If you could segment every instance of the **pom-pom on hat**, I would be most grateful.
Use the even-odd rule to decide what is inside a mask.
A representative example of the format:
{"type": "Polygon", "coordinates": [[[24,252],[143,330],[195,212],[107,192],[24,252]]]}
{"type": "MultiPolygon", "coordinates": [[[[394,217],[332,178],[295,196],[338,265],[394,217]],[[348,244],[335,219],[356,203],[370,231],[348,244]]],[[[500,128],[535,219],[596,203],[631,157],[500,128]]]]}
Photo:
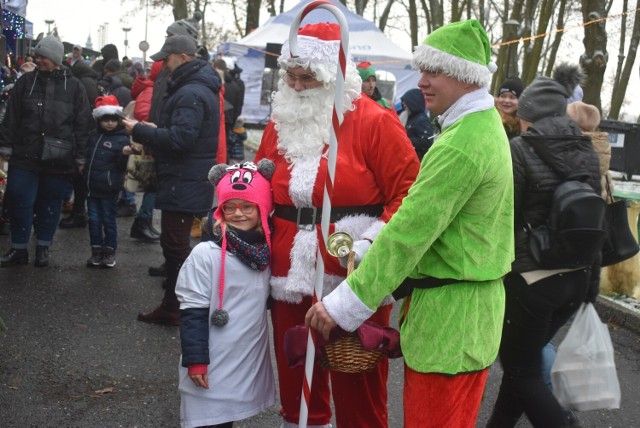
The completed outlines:
{"type": "Polygon", "coordinates": [[[582,79],[582,73],[578,67],[561,63],[554,71],[554,78],[542,76],[537,78],[524,90],[519,99],[517,116],[532,123],[547,117],[562,116],[566,115],[567,109],[567,100],[572,94],[576,87],[582,79]]]}
{"type": "Polygon", "coordinates": [[[439,28],[429,34],[422,44],[415,49],[412,62],[414,67],[431,71],[441,71],[446,75],[463,82],[476,84],[481,87],[485,87],[489,84],[492,73],[496,71],[497,67],[491,60],[491,46],[487,35],[481,24],[477,20],[471,19],[470,20],[455,22],[439,28]]]}
{"type": "Polygon", "coordinates": [[[339,60],[340,40],[340,29],[338,24],[326,22],[321,23],[309,24],[299,29],[297,41],[297,57],[293,58],[291,56],[289,40],[287,39],[283,44],[278,62],[282,73],[288,68],[295,67],[310,68],[316,75],[316,79],[323,82],[329,82],[335,79],[339,60]]]}
{"type": "Polygon", "coordinates": [[[184,19],[176,21],[167,27],[166,32],[171,35],[185,35],[197,40],[199,35],[199,22],[202,18],[202,12],[196,11],[193,17],[189,19],[184,19]]]}
{"type": "Polygon", "coordinates": [[[498,92],[498,96],[506,92],[510,93],[518,99],[522,93],[523,89],[523,83],[519,78],[515,77],[513,78],[509,78],[504,81],[500,86],[498,92]]]}
{"type": "Polygon", "coordinates": [[[568,105],[567,110],[567,115],[575,121],[583,132],[593,132],[599,125],[601,117],[599,110],[595,106],[578,101],[568,105]]]}
{"type": "Polygon", "coordinates": [[[256,204],[259,208],[261,221],[267,243],[271,247],[270,233],[268,219],[273,207],[273,199],[270,181],[276,165],[268,159],[263,159],[256,165],[252,162],[245,162],[241,164],[229,165],[220,164],[216,165],[209,171],[208,178],[211,184],[215,186],[218,199],[218,206],[212,214],[217,221],[223,218],[222,205],[232,199],[242,199],[256,204]]]}
{"type": "Polygon", "coordinates": [[[35,49],[35,53],[52,61],[57,65],[61,65],[63,60],[64,54],[64,47],[62,42],[55,36],[50,35],[45,37],[36,45],[35,49]]]}
{"type": "Polygon", "coordinates": [[[372,76],[376,78],[376,69],[370,62],[366,61],[357,64],[357,70],[363,82],[368,78],[372,76]]]}
{"type": "Polygon", "coordinates": [[[93,117],[98,120],[103,116],[110,115],[114,115],[118,112],[122,112],[123,108],[120,106],[116,97],[112,95],[108,95],[106,96],[100,96],[96,98],[95,105],[96,106],[93,111],[93,117]]]}

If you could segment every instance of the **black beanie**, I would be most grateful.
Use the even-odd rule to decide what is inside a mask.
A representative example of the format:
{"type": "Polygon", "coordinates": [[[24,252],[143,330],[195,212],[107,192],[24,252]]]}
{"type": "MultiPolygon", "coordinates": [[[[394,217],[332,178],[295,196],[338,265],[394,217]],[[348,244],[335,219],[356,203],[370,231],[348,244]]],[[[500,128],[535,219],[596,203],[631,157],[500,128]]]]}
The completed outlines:
{"type": "Polygon", "coordinates": [[[119,57],[117,47],[113,44],[107,44],[101,49],[101,53],[105,64],[111,59],[118,59],[119,57]]]}
{"type": "Polygon", "coordinates": [[[105,64],[104,68],[109,71],[114,72],[121,70],[121,62],[116,59],[111,59],[105,64]]]}
{"type": "Polygon", "coordinates": [[[498,92],[498,96],[506,92],[513,94],[518,99],[522,93],[523,89],[523,83],[519,78],[515,77],[513,78],[509,78],[504,81],[500,86],[498,92]]]}

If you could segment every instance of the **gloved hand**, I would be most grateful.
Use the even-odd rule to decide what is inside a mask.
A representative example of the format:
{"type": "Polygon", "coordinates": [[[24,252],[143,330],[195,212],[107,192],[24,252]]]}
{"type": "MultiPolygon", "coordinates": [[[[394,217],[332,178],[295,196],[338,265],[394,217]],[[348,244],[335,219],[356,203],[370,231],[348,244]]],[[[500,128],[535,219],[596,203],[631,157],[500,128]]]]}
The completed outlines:
{"type": "MultiPolygon", "coordinates": [[[[357,267],[364,256],[366,252],[372,244],[370,240],[359,240],[354,242],[352,250],[355,254],[354,260],[355,262],[355,266],[357,267]]],[[[339,258],[341,266],[346,269],[348,264],[348,256],[344,256],[339,258]]]]}

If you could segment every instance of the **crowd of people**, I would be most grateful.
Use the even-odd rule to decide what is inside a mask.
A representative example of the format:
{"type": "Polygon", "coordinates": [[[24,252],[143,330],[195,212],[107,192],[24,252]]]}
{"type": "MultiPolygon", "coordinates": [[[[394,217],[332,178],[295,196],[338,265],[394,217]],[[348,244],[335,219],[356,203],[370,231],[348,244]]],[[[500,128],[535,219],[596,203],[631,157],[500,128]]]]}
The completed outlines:
{"type": "Polygon", "coordinates": [[[610,148],[605,134],[596,132],[600,117],[598,109],[575,99],[582,77],[579,66],[559,65],[552,77],[539,77],[526,87],[516,76],[504,80],[493,97],[488,90],[494,68],[488,34],[474,19],[448,24],[432,32],[415,50],[412,64],[420,73],[419,87],[402,94],[395,105],[380,94],[374,64],[347,59],[343,93],[335,94],[340,46],[340,27],[331,23],[308,24],[298,30],[297,55],[293,56],[287,39],[278,60],[280,78],[272,99],[272,114],[253,162],[244,159],[246,132],[241,112],[245,93],[240,68],[210,57],[198,42],[200,16],[171,23],[166,39],[149,70],[120,59],[115,45],[105,45],[97,62],[87,64],[78,45],[65,60],[63,44],[54,36],[43,37],[34,49],[34,65],[25,67],[12,89],[0,130],[0,156],[10,163],[2,214],[10,226],[10,246],[0,257],[0,269],[28,264],[32,230],[36,238],[34,266],[47,267],[56,228],[89,227],[87,267],[116,267],[118,217],[135,216],[129,236],[161,245],[165,262],[148,273],[165,277],[161,305],[138,315],[138,321],[180,327],[182,349],[179,378],[183,427],[211,426],[227,428],[274,405],[277,379],[283,428],[301,424],[301,401],[308,398],[308,427],[331,427],[333,399],[337,427],[387,427],[387,358],[367,372],[347,373],[314,367],[309,397],[303,397],[304,368],[289,364],[287,332],[305,323],[328,340],[336,327],[352,333],[366,323],[389,329],[393,303],[402,300],[399,330],[404,361],[404,423],[406,427],[474,427],[490,367],[499,358],[505,372],[488,427],[514,427],[524,413],[535,427],[580,426],[575,414],[558,403],[545,379],[554,356],[552,338],[583,302],[594,302],[598,294],[600,260],[596,253],[590,263],[577,267],[546,269],[529,255],[526,230],[547,221],[553,192],[571,171],[582,170],[588,184],[605,198],[610,148]],[[339,147],[331,203],[330,230],[352,236],[356,268],[347,276],[345,260],[329,256],[320,238],[329,145],[335,95],[341,97],[344,119],[338,131],[339,147]],[[125,186],[126,167],[138,155],[154,160],[154,179],[144,187],[141,206],[136,206],[135,192],[125,186]],[[313,299],[318,254],[323,259],[323,294],[313,299]],[[268,316],[272,321],[276,374],[270,360],[268,316]],[[153,227],[153,209],[161,210],[160,232],[153,227]],[[202,241],[192,249],[193,236],[202,241]]]}

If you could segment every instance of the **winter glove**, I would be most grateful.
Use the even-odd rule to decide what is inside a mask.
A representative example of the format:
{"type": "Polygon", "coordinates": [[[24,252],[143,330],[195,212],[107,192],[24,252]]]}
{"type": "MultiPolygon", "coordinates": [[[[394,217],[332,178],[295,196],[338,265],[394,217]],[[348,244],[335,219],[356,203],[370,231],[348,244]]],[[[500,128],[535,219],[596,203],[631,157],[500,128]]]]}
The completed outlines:
{"type": "MultiPolygon", "coordinates": [[[[355,266],[357,267],[367,251],[372,244],[370,240],[359,240],[354,242],[352,250],[355,254],[354,260],[355,262],[355,266]]],[[[344,256],[339,258],[341,266],[346,269],[348,264],[348,256],[344,256]]]]}

